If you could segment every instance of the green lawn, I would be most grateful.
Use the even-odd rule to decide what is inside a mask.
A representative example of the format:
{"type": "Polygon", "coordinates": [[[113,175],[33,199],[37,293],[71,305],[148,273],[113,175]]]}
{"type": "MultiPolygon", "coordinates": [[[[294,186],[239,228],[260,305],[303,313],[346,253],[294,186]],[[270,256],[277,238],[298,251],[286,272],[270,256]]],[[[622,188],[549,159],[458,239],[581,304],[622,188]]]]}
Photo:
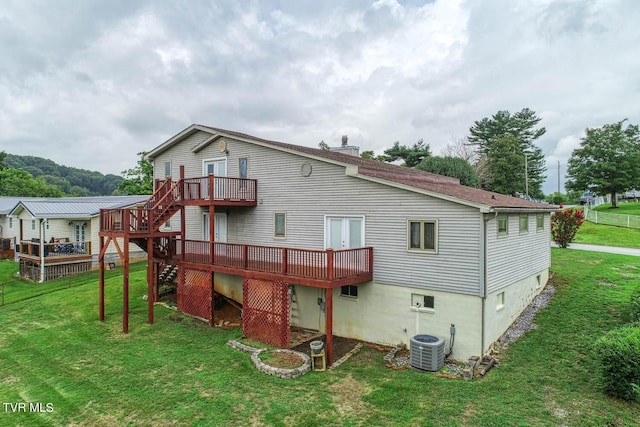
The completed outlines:
{"type": "Polygon", "coordinates": [[[599,245],[610,246],[616,246],[634,248],[640,248],[640,230],[607,225],[597,224],[587,221],[585,221],[577,232],[574,242],[579,243],[599,245]]]}
{"type": "Polygon", "coordinates": [[[597,206],[595,210],[612,214],[627,215],[633,215],[640,216],[640,203],[634,202],[630,202],[622,201],[617,203],[617,208],[612,208],[610,203],[605,204],[597,206]]]}
{"type": "Polygon", "coordinates": [[[229,339],[241,337],[241,330],[212,328],[157,305],[155,325],[146,324],[145,280],[144,263],[131,276],[130,334],[121,334],[122,270],[113,271],[107,279],[106,323],[98,322],[98,288],[95,273],[74,278],[69,289],[67,281],[37,286],[51,286],[59,290],[0,307],[0,393],[3,403],[51,403],[52,412],[13,412],[0,408],[0,425],[79,425],[102,426],[127,425],[174,425],[377,426],[396,425],[493,426],[566,425],[570,426],[637,425],[640,405],[614,400],[603,395],[596,386],[592,346],[595,339],[620,324],[620,307],[640,282],[637,257],[552,249],[557,293],[549,307],[536,316],[538,326],[500,356],[500,364],[483,379],[470,382],[442,378],[412,370],[397,371],[384,368],[381,352],[366,347],[336,370],[308,374],[296,380],[284,380],[257,373],[248,356],[224,345],[229,339]]]}

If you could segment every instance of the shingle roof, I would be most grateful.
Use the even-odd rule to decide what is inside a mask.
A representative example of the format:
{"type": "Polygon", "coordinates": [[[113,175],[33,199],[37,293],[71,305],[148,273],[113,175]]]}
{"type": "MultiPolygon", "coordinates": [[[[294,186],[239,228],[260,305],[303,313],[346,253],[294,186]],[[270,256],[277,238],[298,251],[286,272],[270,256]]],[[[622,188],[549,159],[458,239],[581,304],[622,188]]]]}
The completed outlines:
{"type": "Polygon", "coordinates": [[[113,196],[91,197],[63,198],[46,198],[29,200],[25,199],[20,200],[18,204],[14,205],[14,210],[21,206],[29,212],[34,218],[87,218],[97,215],[101,209],[107,209],[124,207],[144,202],[148,199],[148,195],[140,196],[113,196]]]}
{"type": "MultiPolygon", "coordinates": [[[[354,156],[335,151],[329,151],[286,143],[268,140],[239,132],[201,125],[193,125],[179,134],[183,137],[196,130],[207,130],[215,134],[252,141],[286,150],[290,150],[345,165],[353,165],[358,167],[358,175],[364,178],[369,177],[381,182],[400,184],[408,189],[415,189],[445,196],[475,205],[482,205],[488,208],[501,209],[550,210],[558,209],[553,206],[462,185],[457,179],[419,170],[354,156]]],[[[183,139],[174,137],[152,151],[155,155],[183,139]]]]}

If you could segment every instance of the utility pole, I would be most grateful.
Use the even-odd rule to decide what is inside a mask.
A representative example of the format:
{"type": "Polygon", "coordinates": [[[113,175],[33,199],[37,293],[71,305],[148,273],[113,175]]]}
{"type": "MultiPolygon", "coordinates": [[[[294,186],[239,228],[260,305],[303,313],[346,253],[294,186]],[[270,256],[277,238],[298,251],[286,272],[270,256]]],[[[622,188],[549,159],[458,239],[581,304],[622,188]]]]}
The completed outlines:
{"type": "Polygon", "coordinates": [[[560,194],[560,162],[558,159],[557,166],[557,186],[558,188],[557,193],[560,194]]]}
{"type": "Polygon", "coordinates": [[[526,152],[525,154],[525,191],[527,198],[528,196],[528,156],[526,152]]]}

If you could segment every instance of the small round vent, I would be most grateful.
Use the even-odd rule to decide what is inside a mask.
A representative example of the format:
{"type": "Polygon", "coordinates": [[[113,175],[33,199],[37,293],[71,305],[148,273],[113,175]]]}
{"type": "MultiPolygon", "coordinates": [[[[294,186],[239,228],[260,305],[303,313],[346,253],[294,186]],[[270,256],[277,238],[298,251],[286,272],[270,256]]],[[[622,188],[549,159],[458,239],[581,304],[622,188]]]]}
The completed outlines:
{"type": "Polygon", "coordinates": [[[412,367],[423,370],[432,371],[438,371],[444,364],[444,339],[435,336],[422,334],[424,335],[417,335],[411,338],[410,347],[410,362],[412,367]]]}
{"type": "Polygon", "coordinates": [[[308,162],[304,162],[301,167],[301,174],[303,177],[307,177],[311,175],[312,171],[312,165],[308,162]]]}

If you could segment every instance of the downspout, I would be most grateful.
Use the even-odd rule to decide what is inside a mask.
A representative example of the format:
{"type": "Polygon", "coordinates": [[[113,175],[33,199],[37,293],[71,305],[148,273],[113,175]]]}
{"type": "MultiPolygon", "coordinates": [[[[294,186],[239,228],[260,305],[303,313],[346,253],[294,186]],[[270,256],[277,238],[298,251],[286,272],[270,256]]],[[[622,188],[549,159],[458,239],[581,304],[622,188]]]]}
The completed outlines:
{"type": "Polygon", "coordinates": [[[39,283],[43,283],[45,278],[45,257],[44,248],[45,250],[44,241],[45,236],[44,233],[44,228],[46,219],[40,219],[40,275],[40,279],[39,283]]]}
{"type": "MultiPolygon", "coordinates": [[[[485,336],[486,314],[487,284],[488,277],[487,264],[487,225],[489,221],[497,218],[498,213],[494,211],[494,217],[484,217],[482,226],[483,230],[482,242],[481,243],[482,247],[481,251],[482,261],[482,287],[481,292],[482,296],[481,311],[482,309],[481,322],[481,348],[480,355],[484,355],[485,343],[485,336]]],[[[493,210],[491,207],[490,212],[493,210]]]]}

